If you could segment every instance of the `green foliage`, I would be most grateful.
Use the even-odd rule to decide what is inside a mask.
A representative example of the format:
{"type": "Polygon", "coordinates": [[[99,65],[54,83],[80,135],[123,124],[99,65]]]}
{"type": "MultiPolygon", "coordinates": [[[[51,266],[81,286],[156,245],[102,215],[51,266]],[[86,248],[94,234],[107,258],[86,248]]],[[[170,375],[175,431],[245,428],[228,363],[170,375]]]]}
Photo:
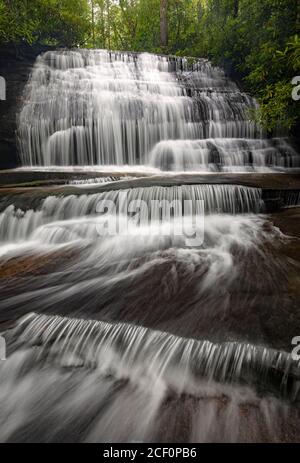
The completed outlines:
{"type": "Polygon", "coordinates": [[[290,130],[294,127],[299,119],[299,105],[291,99],[291,96],[293,87],[289,81],[280,81],[266,86],[261,93],[260,100],[260,107],[254,115],[254,118],[266,129],[271,132],[284,128],[290,130]]]}
{"type": "MultiPolygon", "coordinates": [[[[97,46],[113,49],[138,51],[161,52],[160,43],[160,0],[94,0],[95,24],[96,37],[95,46],[97,46]]],[[[169,43],[168,48],[162,51],[172,54],[184,54],[185,48],[191,54],[191,45],[197,51],[198,21],[198,16],[200,0],[168,0],[169,43]]]]}
{"type": "Polygon", "coordinates": [[[291,131],[299,122],[299,104],[291,99],[291,81],[294,76],[300,74],[300,44],[299,31],[300,9],[299,0],[226,0],[168,0],[168,22],[169,36],[168,47],[160,48],[160,0],[0,0],[0,42],[26,42],[30,44],[37,43],[71,47],[77,46],[135,51],[160,52],[183,56],[208,57],[216,64],[224,66],[229,73],[244,80],[245,88],[258,97],[261,106],[259,111],[253,116],[261,122],[267,130],[274,131],[279,125],[291,131]]]}
{"type": "Polygon", "coordinates": [[[87,0],[0,0],[0,43],[11,42],[17,43],[24,42],[30,44],[37,43],[70,47],[84,44],[87,36],[89,35],[91,26],[90,19],[90,10],[87,0]]]}
{"type": "Polygon", "coordinates": [[[299,122],[299,105],[292,100],[292,86],[290,82],[294,76],[300,73],[300,42],[298,34],[299,28],[299,0],[239,0],[239,6],[238,15],[234,15],[233,0],[207,0],[205,16],[202,25],[202,47],[199,54],[207,56],[218,64],[224,65],[228,70],[233,71],[243,78],[247,89],[258,98],[261,106],[255,116],[268,131],[272,132],[280,126],[289,130],[293,129],[299,122]]]}
{"type": "Polygon", "coordinates": [[[14,42],[18,43],[21,38],[27,42],[32,44],[33,38],[33,34],[36,27],[36,22],[32,16],[27,17],[26,6],[25,2],[15,1],[17,2],[9,2],[4,0],[0,0],[0,43],[10,42],[14,42]]]}
{"type": "Polygon", "coordinates": [[[118,50],[137,51],[159,51],[159,0],[121,0],[117,1],[109,0],[94,0],[94,12],[95,22],[94,26],[95,32],[95,41],[90,40],[88,45],[98,48],[105,48],[118,50]]]}
{"type": "Polygon", "coordinates": [[[233,0],[168,0],[169,47],[161,49],[159,41],[160,31],[159,10],[160,0],[94,0],[97,5],[95,18],[97,33],[95,46],[116,49],[170,53],[183,56],[201,56],[210,58],[215,64],[221,65],[233,75],[243,79],[247,90],[258,97],[261,106],[259,111],[254,115],[269,132],[274,131],[280,126],[289,130],[293,129],[299,121],[299,105],[291,99],[292,86],[290,82],[293,76],[300,73],[299,52],[299,0],[233,0]]]}

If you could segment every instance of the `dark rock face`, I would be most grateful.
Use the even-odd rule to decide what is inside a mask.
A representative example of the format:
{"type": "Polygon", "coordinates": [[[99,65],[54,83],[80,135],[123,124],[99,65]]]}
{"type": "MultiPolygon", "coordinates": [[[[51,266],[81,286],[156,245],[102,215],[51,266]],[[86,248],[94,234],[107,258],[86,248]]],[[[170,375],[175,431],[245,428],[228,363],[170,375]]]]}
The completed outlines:
{"type": "Polygon", "coordinates": [[[37,46],[30,47],[24,44],[17,47],[13,45],[5,45],[0,46],[0,74],[6,81],[6,100],[0,100],[0,169],[12,168],[17,166],[19,162],[17,150],[16,133],[16,127],[17,115],[20,109],[24,89],[36,58],[40,53],[47,50],[47,47],[37,46]]]}

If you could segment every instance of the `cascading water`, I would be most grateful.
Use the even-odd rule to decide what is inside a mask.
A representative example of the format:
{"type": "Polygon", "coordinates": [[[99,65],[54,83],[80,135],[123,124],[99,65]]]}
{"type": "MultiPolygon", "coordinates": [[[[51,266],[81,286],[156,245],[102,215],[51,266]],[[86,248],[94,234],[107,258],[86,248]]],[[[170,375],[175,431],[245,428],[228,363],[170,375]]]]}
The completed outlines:
{"type": "Polygon", "coordinates": [[[264,206],[261,197],[261,191],[257,189],[228,185],[184,185],[179,187],[158,187],[136,188],[128,190],[119,190],[96,194],[75,196],[74,195],[63,197],[49,196],[35,209],[24,211],[12,205],[8,206],[0,215],[0,240],[8,242],[20,241],[30,237],[33,231],[43,225],[54,221],[63,220],[97,214],[97,208],[102,201],[110,201],[115,204],[120,214],[127,214],[129,204],[134,201],[143,201],[147,207],[145,214],[149,220],[157,218],[160,208],[162,209],[162,216],[166,216],[168,207],[175,205],[177,201],[180,206],[180,212],[174,207],[174,214],[189,215],[194,214],[224,212],[235,214],[239,213],[260,212],[264,206]],[[151,204],[152,200],[158,201],[153,205],[151,204]]]}
{"type": "Polygon", "coordinates": [[[98,236],[96,226],[100,218],[90,216],[56,222],[39,227],[27,239],[7,249],[1,261],[3,277],[0,286],[1,318],[15,318],[34,310],[46,315],[27,315],[4,334],[10,355],[0,366],[1,441],[154,441],[242,441],[246,440],[279,441],[294,440],[292,430],[298,418],[298,409],[282,399],[299,401],[297,385],[299,366],[286,352],[265,347],[264,328],[257,322],[280,311],[278,280],[283,281],[282,262],[276,263],[270,250],[286,239],[263,219],[253,215],[223,215],[206,216],[204,241],[201,247],[186,248],[183,237],[152,235],[148,229],[145,235],[133,223],[126,235],[98,236]],[[260,308],[260,296],[273,294],[268,300],[269,314],[260,308]],[[186,415],[190,424],[186,430],[178,417],[186,415]],[[237,319],[239,313],[243,320],[247,313],[247,324],[237,319]],[[256,295],[255,299],[251,297],[251,285],[256,295]]]}
{"type": "Polygon", "coordinates": [[[7,344],[8,359],[0,364],[0,441],[96,442],[135,441],[190,442],[299,441],[299,389],[300,365],[289,352],[291,335],[299,325],[294,295],[287,297],[291,274],[295,273],[296,263],[283,253],[291,241],[264,216],[265,207],[262,189],[230,184],[185,183],[186,174],[176,174],[179,184],[172,184],[170,171],[215,172],[264,171],[297,167],[300,159],[285,139],[265,139],[260,128],[249,119],[249,110],[257,104],[207,60],[199,60],[190,65],[188,59],[92,50],[46,52],[38,58],[27,86],[24,105],[19,116],[18,132],[23,170],[67,170],[76,167],[79,179],[67,180],[63,186],[12,189],[0,202],[0,321],[7,344]],[[80,170],[94,169],[107,176],[80,179],[80,170]],[[102,204],[113,207],[103,214],[102,204]],[[190,241],[190,230],[198,239],[190,241]]]}
{"type": "Polygon", "coordinates": [[[205,60],[198,60],[192,66],[183,58],[173,58],[144,54],[115,53],[104,51],[79,50],[71,52],[48,52],[38,58],[28,85],[26,101],[19,118],[19,133],[21,161],[24,166],[111,165],[152,165],[163,170],[259,170],[299,166],[299,156],[284,139],[273,140],[261,139],[262,133],[258,126],[250,120],[250,110],[257,106],[255,101],[240,91],[236,85],[227,79],[221,69],[215,68],[205,60]]]}
{"type": "Polygon", "coordinates": [[[195,140],[187,140],[163,141],[157,144],[153,149],[150,155],[150,164],[162,170],[181,171],[190,171],[194,170],[203,171],[220,171],[224,172],[245,171],[251,171],[255,170],[260,172],[269,171],[271,166],[279,168],[291,168],[299,165],[299,159],[298,155],[287,143],[284,139],[277,139],[271,140],[261,139],[215,138],[217,139],[195,140]]]}

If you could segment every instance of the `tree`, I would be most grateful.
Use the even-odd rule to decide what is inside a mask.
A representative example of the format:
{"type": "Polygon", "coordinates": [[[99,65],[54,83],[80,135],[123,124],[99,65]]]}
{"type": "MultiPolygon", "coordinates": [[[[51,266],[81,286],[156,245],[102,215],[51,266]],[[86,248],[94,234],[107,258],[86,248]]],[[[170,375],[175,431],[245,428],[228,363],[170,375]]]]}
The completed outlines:
{"type": "Polygon", "coordinates": [[[262,106],[256,116],[268,131],[275,130],[278,125],[295,130],[300,118],[300,105],[291,98],[292,87],[291,81],[294,76],[299,74],[300,60],[299,18],[300,13],[299,0],[208,0],[0,0],[0,43],[12,42],[18,45],[21,41],[30,44],[36,43],[68,47],[81,46],[133,51],[161,52],[189,56],[199,56],[208,58],[215,64],[220,65],[244,82],[245,89],[257,96],[262,106]]]}
{"type": "Polygon", "coordinates": [[[13,42],[17,44],[21,42],[25,42],[30,44],[37,43],[70,47],[84,45],[90,33],[91,26],[90,19],[90,8],[87,0],[0,0],[0,42],[13,42]]]}
{"type": "Polygon", "coordinates": [[[163,48],[168,46],[168,0],[160,0],[160,43],[163,48]]]}
{"type": "Polygon", "coordinates": [[[95,48],[95,4],[94,0],[91,0],[91,6],[92,22],[92,34],[93,48],[95,48]]]}
{"type": "Polygon", "coordinates": [[[239,10],[239,0],[234,0],[233,7],[233,17],[236,18],[237,18],[239,10]]]}
{"type": "Polygon", "coordinates": [[[197,2],[197,15],[198,23],[200,23],[203,16],[203,7],[202,2],[203,1],[199,0],[197,2]]]}
{"type": "Polygon", "coordinates": [[[275,132],[279,126],[284,127],[287,131],[296,130],[300,117],[299,111],[300,107],[291,97],[292,88],[291,81],[298,72],[300,64],[299,59],[300,48],[298,15],[299,15],[299,0],[254,0],[250,2],[246,0],[206,0],[206,13],[201,25],[202,29],[199,34],[199,55],[208,57],[216,64],[225,66],[228,71],[234,72],[234,76],[243,80],[245,89],[255,95],[261,104],[260,109],[254,117],[270,132],[275,132]]]}

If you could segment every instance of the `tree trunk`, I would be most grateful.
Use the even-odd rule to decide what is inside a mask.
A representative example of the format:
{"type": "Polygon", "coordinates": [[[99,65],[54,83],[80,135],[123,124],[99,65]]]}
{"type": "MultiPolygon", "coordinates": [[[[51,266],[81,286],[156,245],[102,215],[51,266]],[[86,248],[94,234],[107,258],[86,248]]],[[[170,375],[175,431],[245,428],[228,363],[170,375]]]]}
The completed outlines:
{"type": "Polygon", "coordinates": [[[233,11],[233,17],[236,18],[238,17],[239,9],[239,0],[234,0],[233,11]]]}
{"type": "Polygon", "coordinates": [[[93,48],[95,48],[95,13],[94,6],[95,8],[94,1],[95,0],[91,0],[92,17],[92,36],[93,48]]]}
{"type": "Polygon", "coordinates": [[[198,21],[200,24],[203,15],[202,2],[201,0],[198,0],[197,9],[197,15],[198,21]]]}
{"type": "Polygon", "coordinates": [[[108,49],[111,50],[111,9],[110,11],[111,4],[110,0],[106,0],[107,19],[107,33],[108,45],[108,49]]]}
{"type": "Polygon", "coordinates": [[[103,1],[99,6],[100,6],[100,12],[101,30],[101,48],[105,48],[106,46],[106,32],[105,13],[105,6],[103,1]]]}
{"type": "Polygon", "coordinates": [[[160,41],[161,47],[167,47],[168,45],[168,11],[167,13],[168,7],[168,0],[160,0],[160,41]]]}

